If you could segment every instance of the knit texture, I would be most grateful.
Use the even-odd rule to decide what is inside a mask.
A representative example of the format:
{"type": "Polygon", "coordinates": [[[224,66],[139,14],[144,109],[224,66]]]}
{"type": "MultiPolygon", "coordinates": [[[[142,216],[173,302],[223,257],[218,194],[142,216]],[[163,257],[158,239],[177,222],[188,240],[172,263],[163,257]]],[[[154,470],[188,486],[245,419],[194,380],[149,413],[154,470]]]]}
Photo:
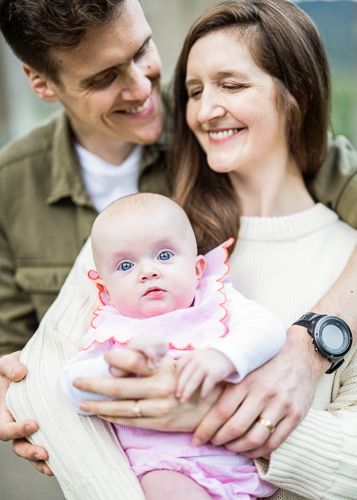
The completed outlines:
{"type": "MultiPolygon", "coordinates": [[[[50,454],[49,464],[58,479],[67,499],[131,500],[144,499],[139,483],[133,474],[110,426],[95,417],[82,417],[74,414],[59,387],[60,368],[80,350],[83,335],[89,329],[91,313],[97,304],[97,294],[85,274],[93,265],[90,244],[86,244],[64,286],[59,297],[46,315],[37,333],[22,352],[21,360],[29,367],[25,381],[11,385],[7,398],[8,407],[17,420],[30,418],[39,422],[40,430],[31,437],[31,442],[44,446],[50,454]]],[[[249,298],[254,299],[280,316],[287,326],[312,307],[326,292],[341,273],[357,241],[357,232],[338,220],[337,215],[319,204],[304,212],[280,218],[243,218],[237,247],[230,261],[232,278],[237,289],[249,298]]],[[[324,499],[329,500],[356,499],[357,484],[357,357],[355,347],[349,354],[344,365],[333,375],[324,375],[319,381],[313,407],[303,422],[273,454],[269,467],[262,461],[256,461],[261,475],[281,488],[272,498],[278,500],[324,499]]]]}

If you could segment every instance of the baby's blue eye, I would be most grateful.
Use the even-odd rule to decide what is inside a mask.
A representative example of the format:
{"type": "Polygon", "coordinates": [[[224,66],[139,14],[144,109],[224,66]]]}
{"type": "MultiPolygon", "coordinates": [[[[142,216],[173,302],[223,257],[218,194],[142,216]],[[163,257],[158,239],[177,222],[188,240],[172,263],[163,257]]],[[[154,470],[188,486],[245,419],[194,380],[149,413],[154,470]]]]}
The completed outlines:
{"type": "Polygon", "coordinates": [[[165,251],[163,252],[159,255],[158,260],[161,260],[165,261],[170,259],[173,255],[172,253],[168,251],[165,251]]]}
{"type": "Polygon", "coordinates": [[[133,264],[129,262],[123,262],[121,265],[120,263],[119,270],[123,271],[127,271],[133,267],[133,264]]]}

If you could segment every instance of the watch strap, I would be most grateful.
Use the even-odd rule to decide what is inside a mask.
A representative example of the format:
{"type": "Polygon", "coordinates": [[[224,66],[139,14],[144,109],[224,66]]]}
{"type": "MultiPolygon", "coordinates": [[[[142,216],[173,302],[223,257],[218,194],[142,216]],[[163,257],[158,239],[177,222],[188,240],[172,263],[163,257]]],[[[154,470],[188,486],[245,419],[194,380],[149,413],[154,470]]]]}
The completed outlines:
{"type": "Polygon", "coordinates": [[[311,322],[319,318],[326,316],[327,315],[321,315],[311,312],[304,314],[299,320],[293,323],[295,325],[297,325],[302,326],[307,328],[310,326],[311,322]]]}
{"type": "Polygon", "coordinates": [[[333,373],[344,363],[345,359],[342,359],[339,361],[331,364],[331,367],[324,373],[329,374],[333,373]]]}

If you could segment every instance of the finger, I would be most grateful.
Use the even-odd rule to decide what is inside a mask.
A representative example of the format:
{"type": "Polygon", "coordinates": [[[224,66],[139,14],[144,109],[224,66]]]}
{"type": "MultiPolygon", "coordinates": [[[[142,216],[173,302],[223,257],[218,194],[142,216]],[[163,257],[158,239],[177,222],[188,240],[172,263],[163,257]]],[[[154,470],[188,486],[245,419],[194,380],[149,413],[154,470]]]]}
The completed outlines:
{"type": "MultiPolygon", "coordinates": [[[[286,414],[282,412],[280,408],[271,406],[268,406],[262,411],[261,416],[265,423],[257,421],[250,428],[242,437],[230,443],[226,444],[228,450],[246,454],[246,453],[257,450],[263,447],[267,442],[276,433],[280,426],[280,425],[286,414]],[[272,424],[276,430],[272,433],[268,426],[268,424],[272,424]]],[[[232,421],[237,418],[239,411],[232,417],[232,421]]]]}
{"type": "Polygon", "coordinates": [[[201,391],[200,398],[202,401],[206,399],[211,392],[215,386],[220,380],[220,379],[213,376],[208,375],[204,378],[201,391]]]}
{"type": "Polygon", "coordinates": [[[146,358],[141,352],[129,349],[124,350],[110,351],[105,354],[105,359],[112,367],[132,373],[138,374],[143,376],[147,376],[153,373],[147,368],[146,358]]]}
{"type": "Polygon", "coordinates": [[[229,384],[225,388],[222,394],[216,403],[204,417],[194,433],[193,440],[194,445],[199,446],[210,440],[227,420],[233,415],[246,396],[246,390],[244,384],[239,384],[235,385],[229,384]]]}
{"type": "Polygon", "coordinates": [[[191,375],[189,379],[187,380],[186,384],[183,388],[182,393],[180,400],[181,403],[185,403],[188,402],[191,397],[197,389],[201,384],[204,378],[205,374],[204,372],[198,371],[194,371],[191,375]]]}
{"type": "Polygon", "coordinates": [[[126,418],[113,417],[98,415],[101,419],[113,423],[133,427],[145,428],[155,430],[165,431],[164,425],[161,419],[151,418],[130,418],[126,419],[126,418]]]}
{"type": "Polygon", "coordinates": [[[29,461],[30,464],[38,471],[50,477],[54,475],[49,466],[43,461],[29,461]]]}
{"type": "MultiPolygon", "coordinates": [[[[129,419],[134,417],[138,420],[142,420],[142,418],[135,417],[135,413],[133,411],[136,401],[134,400],[128,400],[124,401],[86,401],[85,403],[89,410],[84,410],[98,415],[112,418],[114,417],[127,418],[129,419]]],[[[174,398],[163,400],[159,399],[143,400],[139,400],[137,404],[141,410],[141,414],[145,417],[160,417],[169,413],[176,404],[174,398]]],[[[83,402],[79,407],[83,410],[83,402]]]]}
{"type": "Polygon", "coordinates": [[[24,378],[27,372],[27,369],[25,365],[19,361],[21,351],[17,351],[17,352],[1,357],[0,362],[0,375],[6,377],[8,380],[16,382],[24,378]]]}
{"type": "Polygon", "coordinates": [[[211,442],[217,446],[225,444],[244,435],[262,413],[266,405],[265,401],[255,395],[248,395],[244,401],[241,404],[233,416],[221,427],[213,438],[211,442]]]}
{"type": "Polygon", "coordinates": [[[120,378],[128,376],[130,373],[126,371],[114,367],[110,367],[110,371],[114,377],[120,378]]]}
{"type": "Polygon", "coordinates": [[[36,422],[29,420],[18,422],[14,422],[11,415],[9,414],[2,413],[1,423],[0,434],[0,441],[7,441],[16,439],[23,438],[32,434],[38,430],[38,425],[36,422]],[[4,420],[7,418],[7,421],[4,420]]]}
{"type": "Polygon", "coordinates": [[[263,445],[254,449],[254,450],[244,453],[247,456],[251,458],[259,458],[272,453],[274,451],[283,443],[290,434],[296,427],[298,423],[294,422],[291,418],[287,417],[280,421],[276,428],[275,432],[269,436],[269,437],[263,445]]]}
{"type": "Polygon", "coordinates": [[[188,355],[181,357],[176,363],[176,365],[178,373],[182,373],[181,372],[187,364],[191,361],[191,357],[188,355]]]}
{"type": "MultiPolygon", "coordinates": [[[[76,388],[84,391],[101,394],[111,398],[120,399],[133,399],[152,398],[157,396],[157,387],[153,381],[153,377],[141,378],[139,384],[139,380],[135,378],[116,378],[112,379],[108,378],[80,378],[75,380],[73,384],[76,388]]],[[[87,400],[86,403],[90,403],[87,400]]]]}
{"type": "Polygon", "coordinates": [[[48,459],[48,454],[44,448],[40,446],[34,445],[30,443],[24,439],[16,439],[13,443],[13,450],[16,455],[27,460],[39,462],[39,461],[43,461],[48,459]]]}
{"type": "Polygon", "coordinates": [[[188,362],[184,367],[183,366],[180,372],[177,384],[176,395],[177,398],[181,398],[183,394],[184,389],[194,372],[195,369],[192,362],[188,362]]]}

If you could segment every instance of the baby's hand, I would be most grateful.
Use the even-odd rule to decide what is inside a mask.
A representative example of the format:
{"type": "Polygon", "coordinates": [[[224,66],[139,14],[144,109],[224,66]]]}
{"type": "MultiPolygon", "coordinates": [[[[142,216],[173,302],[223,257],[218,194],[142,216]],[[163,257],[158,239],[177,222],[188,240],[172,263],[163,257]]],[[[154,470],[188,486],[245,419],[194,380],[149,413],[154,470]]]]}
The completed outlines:
{"type": "Polygon", "coordinates": [[[158,366],[161,359],[167,353],[168,349],[168,345],[165,341],[154,335],[144,334],[136,337],[127,342],[127,348],[135,350],[141,352],[146,358],[147,362],[147,366],[150,370],[154,370],[158,366]]]}
{"type": "Polygon", "coordinates": [[[231,361],[221,352],[214,349],[196,350],[181,358],[177,363],[177,369],[179,373],[179,377],[176,392],[176,397],[180,399],[181,403],[186,403],[198,387],[202,384],[200,399],[205,400],[217,383],[222,381],[237,371],[231,361]]]}

